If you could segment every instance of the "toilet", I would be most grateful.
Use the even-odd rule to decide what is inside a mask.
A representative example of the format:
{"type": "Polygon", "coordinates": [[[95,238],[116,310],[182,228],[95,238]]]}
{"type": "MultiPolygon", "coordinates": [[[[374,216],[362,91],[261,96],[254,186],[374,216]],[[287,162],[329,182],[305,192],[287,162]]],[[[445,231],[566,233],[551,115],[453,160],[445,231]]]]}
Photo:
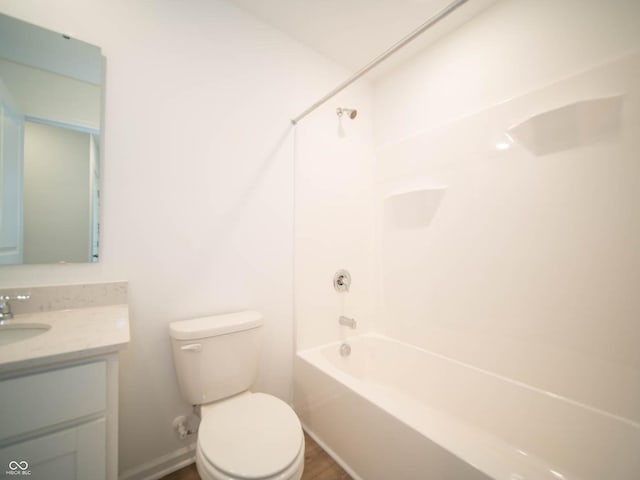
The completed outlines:
{"type": "Polygon", "coordinates": [[[201,406],[201,420],[198,431],[196,451],[196,466],[202,480],[300,480],[304,465],[304,437],[299,419],[289,405],[274,396],[262,393],[253,393],[248,390],[256,376],[261,343],[262,315],[254,310],[172,322],[169,327],[177,376],[181,393],[187,403],[201,406]]]}

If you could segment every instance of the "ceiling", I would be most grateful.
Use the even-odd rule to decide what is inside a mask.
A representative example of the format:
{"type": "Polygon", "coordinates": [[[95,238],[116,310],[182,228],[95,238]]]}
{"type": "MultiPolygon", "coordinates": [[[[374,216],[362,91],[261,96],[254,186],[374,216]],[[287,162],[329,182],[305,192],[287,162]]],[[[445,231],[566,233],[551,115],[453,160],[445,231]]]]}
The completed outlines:
{"type": "MultiPolygon", "coordinates": [[[[336,62],[354,71],[363,66],[416,28],[448,4],[452,0],[231,0],[236,4],[251,13],[336,62]]],[[[464,23],[498,0],[471,0],[371,72],[369,78],[375,78],[412,56],[436,40],[464,23]]]]}

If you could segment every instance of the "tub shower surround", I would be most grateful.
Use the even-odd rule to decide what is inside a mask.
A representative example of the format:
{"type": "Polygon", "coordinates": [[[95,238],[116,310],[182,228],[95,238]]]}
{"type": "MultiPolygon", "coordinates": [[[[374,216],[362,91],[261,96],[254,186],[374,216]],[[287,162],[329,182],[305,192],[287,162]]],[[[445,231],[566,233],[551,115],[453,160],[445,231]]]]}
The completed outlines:
{"type": "Polygon", "coordinates": [[[299,337],[305,340],[295,359],[295,406],[308,432],[356,478],[374,480],[393,478],[411,479],[588,480],[640,478],[640,358],[637,354],[637,320],[640,314],[637,280],[640,263],[637,248],[640,225],[637,180],[640,176],[640,52],[635,52],[438,128],[378,149],[375,178],[378,291],[374,332],[346,339],[352,353],[341,357],[337,329],[332,342],[310,344],[308,331],[318,328],[305,317],[298,317],[299,337]]]}

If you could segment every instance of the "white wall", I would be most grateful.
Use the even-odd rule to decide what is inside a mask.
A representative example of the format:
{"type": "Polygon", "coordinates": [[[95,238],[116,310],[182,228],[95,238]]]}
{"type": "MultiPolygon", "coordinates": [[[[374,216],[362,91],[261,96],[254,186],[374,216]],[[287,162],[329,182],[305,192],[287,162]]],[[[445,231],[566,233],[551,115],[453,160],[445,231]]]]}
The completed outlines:
{"type": "MultiPolygon", "coordinates": [[[[640,359],[635,341],[640,308],[636,292],[640,267],[637,245],[640,240],[640,194],[637,188],[639,143],[640,65],[637,56],[624,56],[640,48],[640,3],[633,1],[502,1],[375,84],[376,184],[381,281],[378,328],[387,334],[635,421],[640,420],[640,359]],[[535,156],[518,146],[499,153],[494,146],[509,127],[531,116],[580,100],[624,94],[620,125],[613,135],[545,156],[535,156]],[[411,228],[390,228],[384,217],[384,199],[392,193],[448,185],[430,225],[411,228]],[[626,59],[599,68],[621,57],[626,59]]],[[[603,120],[597,115],[587,121],[603,120]]]]}
{"type": "Polygon", "coordinates": [[[102,100],[101,87],[92,84],[32,67],[0,59],[0,75],[19,107],[22,114],[42,119],[50,120],[98,130],[100,129],[100,112],[102,100]]]}
{"type": "Polygon", "coordinates": [[[25,125],[24,138],[24,263],[28,264],[70,262],[87,262],[91,260],[90,161],[90,134],[26,121],[25,125]]]}
{"type": "Polygon", "coordinates": [[[265,343],[257,388],[289,400],[292,350],[293,194],[293,142],[289,119],[344,77],[347,73],[280,33],[255,20],[222,0],[137,2],[96,0],[20,1],[0,0],[0,11],[54,30],[72,32],[77,38],[101,46],[107,61],[102,203],[102,246],[100,264],[84,265],[3,267],[0,271],[0,286],[88,282],[124,279],[130,281],[131,346],[121,355],[120,470],[127,470],[182,447],[171,430],[171,419],[189,410],[179,396],[173,368],[167,328],[168,322],[200,315],[254,307],[265,315],[265,343]]]}

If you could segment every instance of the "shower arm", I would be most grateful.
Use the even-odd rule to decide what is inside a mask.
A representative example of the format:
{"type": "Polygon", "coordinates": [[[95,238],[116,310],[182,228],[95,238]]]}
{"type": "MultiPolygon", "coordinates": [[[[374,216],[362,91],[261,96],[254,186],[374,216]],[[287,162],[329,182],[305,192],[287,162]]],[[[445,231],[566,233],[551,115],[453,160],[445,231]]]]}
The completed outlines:
{"type": "Polygon", "coordinates": [[[336,95],[396,52],[419,36],[468,1],[469,0],[455,0],[449,4],[405,37],[390,47],[328,93],[297,116],[291,119],[291,123],[295,125],[304,118],[336,95]]]}

